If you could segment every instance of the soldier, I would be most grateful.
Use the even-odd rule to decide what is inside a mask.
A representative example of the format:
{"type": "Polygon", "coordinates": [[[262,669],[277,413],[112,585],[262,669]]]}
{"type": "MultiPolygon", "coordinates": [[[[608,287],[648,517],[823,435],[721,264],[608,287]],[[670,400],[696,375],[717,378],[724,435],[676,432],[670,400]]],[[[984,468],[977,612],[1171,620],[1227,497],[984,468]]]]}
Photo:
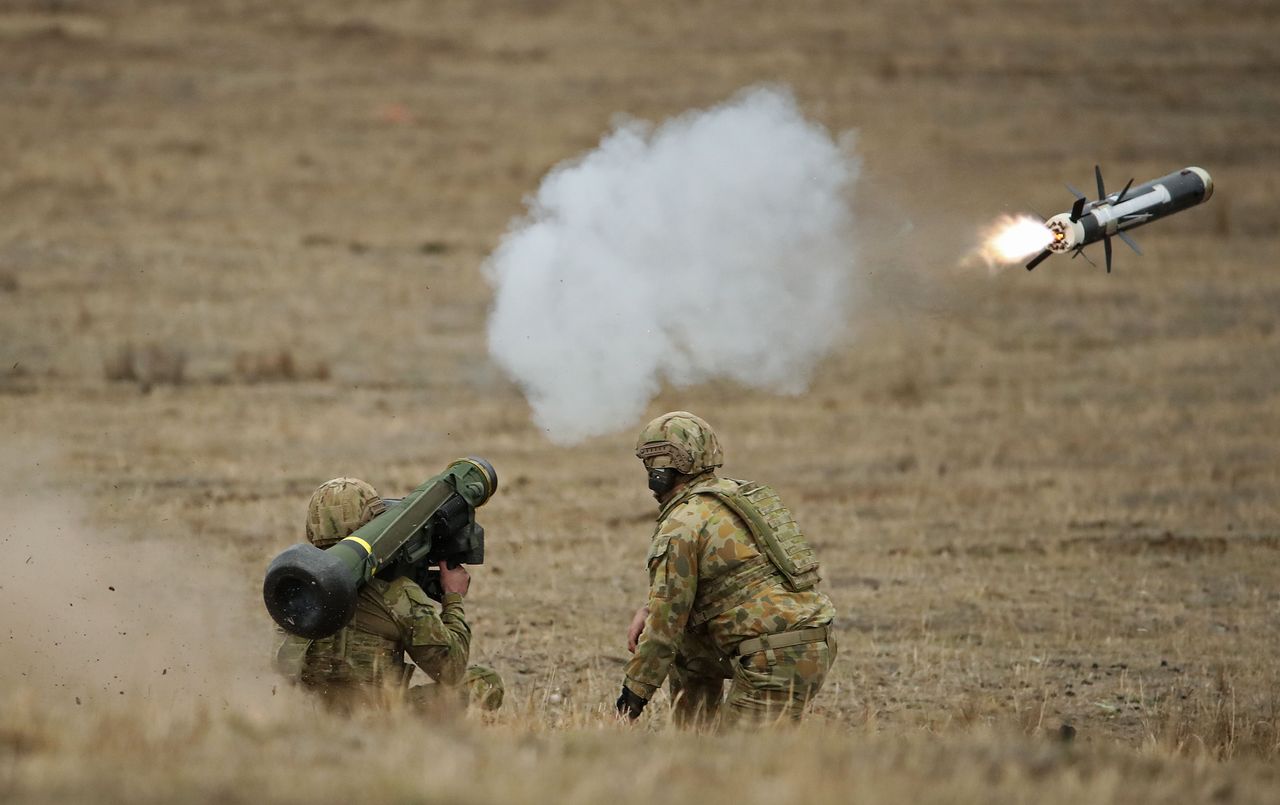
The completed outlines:
{"type": "Polygon", "coordinates": [[[634,720],[668,676],[678,724],[707,724],[719,714],[726,723],[789,718],[796,721],[822,685],[838,649],[831,626],[835,609],[827,596],[817,590],[819,564],[790,513],[773,490],[764,484],[717,477],[715,470],[724,463],[721,448],[710,425],[692,413],[677,411],[657,417],[640,432],[636,454],[643,462],[660,509],[647,560],[650,578],[649,603],[636,612],[627,639],[632,656],[616,709],[634,720]],[[722,708],[723,680],[733,680],[722,708]]]}
{"type": "MultiPolygon", "coordinates": [[[[403,693],[411,704],[425,708],[471,703],[489,711],[500,707],[505,689],[497,672],[476,666],[467,667],[471,635],[462,604],[469,587],[469,575],[465,567],[450,568],[441,562],[440,579],[444,593],[442,611],[438,615],[421,587],[407,576],[388,581],[374,577],[361,588],[355,614],[349,624],[331,636],[317,641],[289,635],[276,653],[279,671],[321,695],[326,703],[342,711],[358,705],[377,702],[385,692],[403,693]],[[408,687],[415,666],[404,662],[405,653],[438,684],[408,687]]],[[[307,510],[306,538],[317,547],[327,549],[386,510],[386,505],[370,484],[354,478],[337,478],[320,485],[311,497],[307,510]]]]}

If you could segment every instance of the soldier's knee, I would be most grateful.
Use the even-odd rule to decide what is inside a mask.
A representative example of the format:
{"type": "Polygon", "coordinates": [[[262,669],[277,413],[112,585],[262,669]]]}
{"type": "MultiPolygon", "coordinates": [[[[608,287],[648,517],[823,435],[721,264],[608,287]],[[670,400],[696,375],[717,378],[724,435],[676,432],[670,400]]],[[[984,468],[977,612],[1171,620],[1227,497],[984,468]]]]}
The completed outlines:
{"type": "Polygon", "coordinates": [[[726,710],[722,724],[728,728],[747,728],[798,722],[806,710],[807,700],[786,692],[739,689],[731,692],[725,704],[726,710]]]}
{"type": "Polygon", "coordinates": [[[471,666],[467,671],[462,684],[466,691],[469,704],[490,711],[498,709],[502,704],[505,693],[504,683],[500,675],[494,670],[478,666],[471,666]]]}

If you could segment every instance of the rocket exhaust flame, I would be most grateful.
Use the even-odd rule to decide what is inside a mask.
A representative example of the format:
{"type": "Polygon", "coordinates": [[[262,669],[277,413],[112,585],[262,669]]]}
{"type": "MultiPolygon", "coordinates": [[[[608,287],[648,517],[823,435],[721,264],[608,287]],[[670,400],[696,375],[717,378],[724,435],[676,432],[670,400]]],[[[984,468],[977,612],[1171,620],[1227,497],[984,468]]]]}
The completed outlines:
{"type": "Polygon", "coordinates": [[[976,251],[977,256],[993,269],[1001,266],[1015,264],[1048,247],[1054,237],[1053,232],[1038,219],[1027,215],[1002,216],[987,229],[983,237],[982,243],[976,251]]]}

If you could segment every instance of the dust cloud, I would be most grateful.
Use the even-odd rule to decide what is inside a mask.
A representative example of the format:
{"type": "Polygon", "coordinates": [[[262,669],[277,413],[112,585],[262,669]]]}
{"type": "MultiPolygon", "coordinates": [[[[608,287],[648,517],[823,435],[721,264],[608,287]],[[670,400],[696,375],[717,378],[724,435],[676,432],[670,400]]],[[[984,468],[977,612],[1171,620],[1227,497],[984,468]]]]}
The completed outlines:
{"type": "Polygon", "coordinates": [[[491,357],[523,388],[537,422],[554,442],[571,443],[634,423],[664,382],[681,386],[725,378],[748,387],[790,394],[804,391],[817,362],[843,334],[852,297],[855,262],[851,192],[860,170],[848,138],[834,139],[825,128],[805,118],[788,91],[756,87],[710,109],[687,112],[658,126],[630,120],[619,123],[594,151],[553,168],[484,268],[496,294],[488,326],[491,357]]]}
{"type": "Polygon", "coordinates": [[[271,630],[250,608],[254,580],[235,570],[228,558],[203,547],[195,536],[164,533],[164,523],[139,523],[136,534],[95,526],[91,512],[74,490],[56,480],[57,455],[49,450],[27,450],[0,456],[0,467],[9,480],[9,515],[0,530],[0,547],[6,558],[0,587],[0,685],[6,693],[69,706],[114,703],[185,710],[189,704],[215,709],[231,706],[242,708],[270,699],[275,683],[268,668],[271,630]]]}

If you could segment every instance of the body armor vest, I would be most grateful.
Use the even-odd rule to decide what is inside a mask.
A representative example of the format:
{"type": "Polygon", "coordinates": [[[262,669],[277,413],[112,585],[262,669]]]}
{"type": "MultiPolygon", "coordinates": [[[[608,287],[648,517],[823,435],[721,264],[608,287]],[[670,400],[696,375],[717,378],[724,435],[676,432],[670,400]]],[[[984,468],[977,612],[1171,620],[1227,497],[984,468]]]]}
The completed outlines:
{"type": "Polygon", "coordinates": [[[387,585],[374,580],[361,589],[356,612],[349,624],[327,638],[312,641],[291,635],[277,653],[277,667],[281,672],[310,686],[380,686],[384,684],[399,685],[407,681],[412,668],[404,662],[404,647],[398,627],[386,611],[380,595],[387,585]]]}
{"type": "Polygon", "coordinates": [[[737,515],[747,527],[761,556],[743,563],[731,573],[700,586],[690,620],[691,626],[697,626],[718,615],[753,598],[758,590],[781,580],[790,591],[797,592],[812,589],[821,580],[818,561],[788,509],[771,487],[753,482],[712,477],[693,485],[667,504],[661,512],[660,522],[676,507],[698,494],[713,495],[737,515]]]}

